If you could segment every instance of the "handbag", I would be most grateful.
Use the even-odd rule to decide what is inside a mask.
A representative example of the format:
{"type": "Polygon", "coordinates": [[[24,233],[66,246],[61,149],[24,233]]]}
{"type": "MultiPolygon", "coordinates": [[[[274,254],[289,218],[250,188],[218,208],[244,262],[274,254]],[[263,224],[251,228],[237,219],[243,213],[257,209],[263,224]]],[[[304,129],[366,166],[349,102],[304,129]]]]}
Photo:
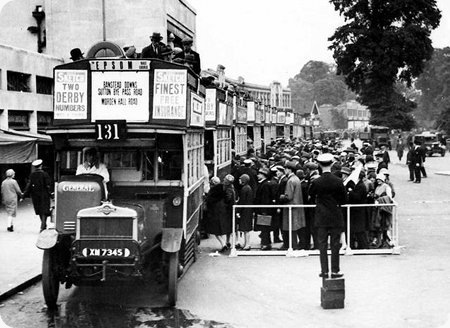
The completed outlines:
{"type": "Polygon", "coordinates": [[[258,225],[267,226],[271,226],[272,216],[270,215],[265,215],[257,214],[256,223],[258,225]]]}

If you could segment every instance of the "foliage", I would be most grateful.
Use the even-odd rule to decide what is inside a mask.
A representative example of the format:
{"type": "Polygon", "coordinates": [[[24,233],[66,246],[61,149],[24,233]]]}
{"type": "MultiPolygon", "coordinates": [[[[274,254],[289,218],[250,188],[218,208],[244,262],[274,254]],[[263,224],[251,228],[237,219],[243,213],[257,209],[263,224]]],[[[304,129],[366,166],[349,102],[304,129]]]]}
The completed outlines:
{"type": "Polygon", "coordinates": [[[368,106],[371,111],[371,124],[380,124],[395,128],[402,125],[405,129],[411,128],[414,122],[411,112],[414,107],[410,100],[406,99],[395,87],[397,81],[404,82],[409,88],[414,80],[422,71],[426,61],[430,59],[433,51],[429,36],[431,31],[439,25],[441,15],[434,0],[398,0],[394,1],[376,0],[330,0],[337,11],[345,18],[345,24],[337,28],[333,36],[329,39],[332,43],[329,48],[333,51],[337,66],[337,73],[345,76],[345,81],[351,90],[357,93],[361,103],[368,106]]]}
{"type": "MultiPolygon", "coordinates": [[[[420,119],[430,121],[438,119],[438,122],[446,126],[450,125],[448,118],[450,115],[450,108],[449,104],[450,100],[450,48],[448,47],[442,49],[435,49],[432,59],[426,64],[424,71],[418,79],[415,85],[421,92],[418,103],[419,110],[417,111],[417,115],[420,119]]],[[[450,131],[447,127],[447,131],[450,132],[450,131]]]]}
{"type": "Polygon", "coordinates": [[[310,83],[314,83],[319,80],[324,79],[330,74],[331,68],[327,63],[319,61],[311,60],[303,66],[300,72],[293,78],[297,80],[301,79],[310,83]]]}
{"type": "Polygon", "coordinates": [[[348,127],[347,123],[347,119],[345,115],[340,111],[335,108],[330,110],[334,128],[337,129],[347,129],[348,127]]]}
{"type": "Polygon", "coordinates": [[[337,76],[333,65],[318,61],[310,61],[303,66],[299,74],[289,80],[289,87],[291,90],[291,101],[294,109],[302,113],[309,113],[315,100],[319,106],[325,104],[331,104],[335,106],[345,101],[357,98],[347,87],[342,77],[337,76]]]}

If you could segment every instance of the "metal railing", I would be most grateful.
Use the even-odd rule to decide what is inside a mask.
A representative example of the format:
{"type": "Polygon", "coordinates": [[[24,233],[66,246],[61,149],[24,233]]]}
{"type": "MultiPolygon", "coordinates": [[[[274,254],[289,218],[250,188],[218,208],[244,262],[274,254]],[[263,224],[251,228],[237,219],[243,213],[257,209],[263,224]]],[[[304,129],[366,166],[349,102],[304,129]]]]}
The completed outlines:
{"type": "MultiPolygon", "coordinates": [[[[315,208],[317,205],[257,205],[233,205],[232,214],[232,243],[230,257],[234,257],[244,255],[248,256],[261,255],[284,255],[290,257],[297,257],[313,255],[318,255],[319,253],[318,249],[312,250],[294,250],[292,246],[292,208],[315,208]],[[236,250],[236,208],[252,208],[259,209],[263,208],[276,209],[288,209],[289,236],[288,249],[286,250],[245,250],[236,250]]],[[[400,254],[399,234],[397,210],[398,204],[394,200],[393,203],[387,204],[346,204],[341,206],[342,208],[346,208],[347,214],[347,227],[346,234],[348,239],[350,239],[351,233],[350,225],[351,215],[351,208],[362,208],[387,207],[392,207],[392,213],[391,242],[393,246],[389,248],[361,249],[351,249],[351,242],[349,241],[345,250],[341,250],[341,253],[346,255],[379,254],[400,254]]]]}

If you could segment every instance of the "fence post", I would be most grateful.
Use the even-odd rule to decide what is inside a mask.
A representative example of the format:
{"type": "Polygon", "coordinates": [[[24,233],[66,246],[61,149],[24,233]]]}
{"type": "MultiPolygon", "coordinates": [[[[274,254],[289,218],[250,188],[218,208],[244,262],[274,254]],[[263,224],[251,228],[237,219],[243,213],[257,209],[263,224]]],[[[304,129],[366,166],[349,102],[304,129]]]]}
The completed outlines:
{"type": "Polygon", "coordinates": [[[232,242],[231,249],[229,257],[237,257],[238,255],[235,246],[236,244],[235,233],[236,235],[235,226],[236,208],[234,204],[232,207],[232,242]]]}
{"type": "Polygon", "coordinates": [[[347,247],[345,251],[345,255],[352,255],[354,254],[351,248],[351,240],[350,221],[350,213],[351,205],[347,204],[347,224],[346,222],[347,228],[347,237],[346,235],[347,243],[347,247]]]}
{"type": "Polygon", "coordinates": [[[288,215],[289,233],[289,246],[287,251],[286,256],[292,256],[293,249],[292,244],[292,206],[289,206],[288,209],[288,215]]]}

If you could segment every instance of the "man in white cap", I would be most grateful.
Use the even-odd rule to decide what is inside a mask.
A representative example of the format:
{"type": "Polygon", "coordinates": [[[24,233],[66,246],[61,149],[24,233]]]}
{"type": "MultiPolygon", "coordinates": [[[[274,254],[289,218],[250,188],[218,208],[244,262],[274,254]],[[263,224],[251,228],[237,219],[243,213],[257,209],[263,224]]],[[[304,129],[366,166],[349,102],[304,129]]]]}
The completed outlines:
{"type": "Polygon", "coordinates": [[[40,159],[33,161],[32,164],[34,171],[30,174],[29,181],[24,192],[24,197],[31,196],[32,201],[36,215],[39,215],[41,222],[40,231],[46,230],[46,224],[47,218],[51,213],[50,209],[51,187],[52,183],[49,175],[42,168],[43,161],[40,159]]]}
{"type": "Polygon", "coordinates": [[[331,278],[339,278],[344,275],[340,272],[339,260],[340,240],[340,234],[344,227],[344,220],[341,207],[346,201],[346,191],[342,179],[336,176],[331,173],[331,166],[334,160],[333,154],[328,153],[318,155],[317,161],[322,169],[322,175],[318,178],[312,181],[309,192],[310,197],[316,203],[315,214],[315,225],[318,230],[318,238],[320,254],[321,273],[318,275],[323,278],[329,278],[329,271],[327,249],[328,236],[330,235],[331,241],[331,278]]]}

